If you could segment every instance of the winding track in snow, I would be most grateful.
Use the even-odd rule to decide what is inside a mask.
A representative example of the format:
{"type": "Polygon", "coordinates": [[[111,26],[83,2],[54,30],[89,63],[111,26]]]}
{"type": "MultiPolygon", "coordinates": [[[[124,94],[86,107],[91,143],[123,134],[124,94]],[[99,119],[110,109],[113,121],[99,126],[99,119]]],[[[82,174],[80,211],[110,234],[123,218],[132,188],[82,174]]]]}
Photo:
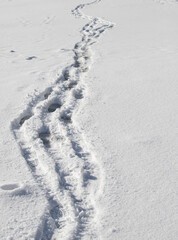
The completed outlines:
{"type": "Polygon", "coordinates": [[[81,239],[85,232],[89,233],[92,239],[97,239],[97,234],[95,228],[95,219],[96,211],[93,196],[97,191],[95,182],[99,183],[99,178],[100,170],[94,155],[89,149],[80,130],[73,121],[73,113],[80,101],[84,96],[84,91],[86,87],[84,80],[84,76],[88,71],[92,64],[92,53],[91,46],[98,41],[103,32],[113,27],[113,23],[97,18],[85,15],[82,11],[83,8],[91,4],[101,2],[97,0],[89,3],[79,5],[71,12],[77,17],[82,18],[86,18],[90,21],[82,28],[81,32],[82,38],[80,42],[76,43],[73,49],[74,55],[74,60],[72,65],[67,66],[63,69],[62,74],[55,82],[39,95],[34,95],[27,107],[12,123],[12,131],[16,140],[34,178],[44,193],[48,204],[42,217],[41,223],[36,233],[35,239],[41,239],[45,240],[50,239],[81,239]]]}

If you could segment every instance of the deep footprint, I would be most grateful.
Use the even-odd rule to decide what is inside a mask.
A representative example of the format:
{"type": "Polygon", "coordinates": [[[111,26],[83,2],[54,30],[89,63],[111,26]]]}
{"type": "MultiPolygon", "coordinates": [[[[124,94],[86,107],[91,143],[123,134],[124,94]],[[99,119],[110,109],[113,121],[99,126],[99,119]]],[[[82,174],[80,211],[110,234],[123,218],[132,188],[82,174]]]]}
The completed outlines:
{"type": "Polygon", "coordinates": [[[39,133],[39,137],[42,141],[45,147],[49,148],[50,146],[50,132],[41,132],[43,133],[39,133]]]}
{"type": "Polygon", "coordinates": [[[56,103],[51,104],[48,108],[48,112],[53,112],[57,109],[61,107],[63,105],[56,103]]]}

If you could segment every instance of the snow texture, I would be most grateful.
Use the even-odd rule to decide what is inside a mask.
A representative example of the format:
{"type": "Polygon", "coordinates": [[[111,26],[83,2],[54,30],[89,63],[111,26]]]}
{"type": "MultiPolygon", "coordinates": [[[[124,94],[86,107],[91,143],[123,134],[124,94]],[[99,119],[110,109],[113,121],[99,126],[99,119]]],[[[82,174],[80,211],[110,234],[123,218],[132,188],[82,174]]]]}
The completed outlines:
{"type": "Polygon", "coordinates": [[[148,240],[176,240],[178,235],[177,157],[178,153],[177,124],[178,120],[177,107],[178,96],[177,91],[177,38],[178,3],[174,0],[97,0],[91,1],[25,0],[0,0],[1,40],[0,54],[2,61],[0,68],[1,84],[0,106],[1,110],[0,123],[1,132],[0,165],[0,196],[1,220],[0,239],[23,240],[91,239],[124,240],[133,239],[148,240]]]}

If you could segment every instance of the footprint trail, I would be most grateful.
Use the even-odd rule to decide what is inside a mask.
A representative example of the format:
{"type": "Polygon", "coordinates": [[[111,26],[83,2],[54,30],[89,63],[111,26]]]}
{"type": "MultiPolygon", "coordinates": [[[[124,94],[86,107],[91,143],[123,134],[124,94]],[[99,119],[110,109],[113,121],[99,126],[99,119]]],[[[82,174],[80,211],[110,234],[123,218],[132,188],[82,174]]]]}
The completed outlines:
{"type": "Polygon", "coordinates": [[[52,239],[81,239],[86,233],[92,238],[97,239],[97,229],[95,229],[96,221],[96,211],[94,197],[96,195],[99,184],[100,168],[84,137],[79,128],[73,121],[73,113],[79,103],[80,99],[84,98],[84,92],[86,88],[84,78],[92,64],[93,53],[91,47],[107,29],[111,29],[114,25],[110,22],[98,18],[85,15],[82,10],[87,6],[101,1],[97,0],[90,3],[78,5],[72,12],[74,16],[81,18],[86,18],[89,22],[81,29],[81,40],[75,44],[73,50],[74,54],[73,63],[63,69],[61,76],[50,86],[42,93],[33,96],[31,101],[23,112],[18,118],[12,121],[11,129],[23,155],[36,182],[43,192],[48,203],[39,226],[36,233],[35,239],[47,240],[52,239]]]}

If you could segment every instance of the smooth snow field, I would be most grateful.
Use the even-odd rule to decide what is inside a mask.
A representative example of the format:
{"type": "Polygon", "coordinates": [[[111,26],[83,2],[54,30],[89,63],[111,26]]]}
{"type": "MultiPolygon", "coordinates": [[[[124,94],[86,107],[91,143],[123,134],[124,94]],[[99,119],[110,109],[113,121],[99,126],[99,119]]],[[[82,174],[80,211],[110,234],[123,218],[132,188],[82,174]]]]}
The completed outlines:
{"type": "Polygon", "coordinates": [[[0,231],[0,240],[152,240],[178,240],[178,29],[178,1],[173,0],[42,0],[0,0],[0,114],[0,231]]]}

